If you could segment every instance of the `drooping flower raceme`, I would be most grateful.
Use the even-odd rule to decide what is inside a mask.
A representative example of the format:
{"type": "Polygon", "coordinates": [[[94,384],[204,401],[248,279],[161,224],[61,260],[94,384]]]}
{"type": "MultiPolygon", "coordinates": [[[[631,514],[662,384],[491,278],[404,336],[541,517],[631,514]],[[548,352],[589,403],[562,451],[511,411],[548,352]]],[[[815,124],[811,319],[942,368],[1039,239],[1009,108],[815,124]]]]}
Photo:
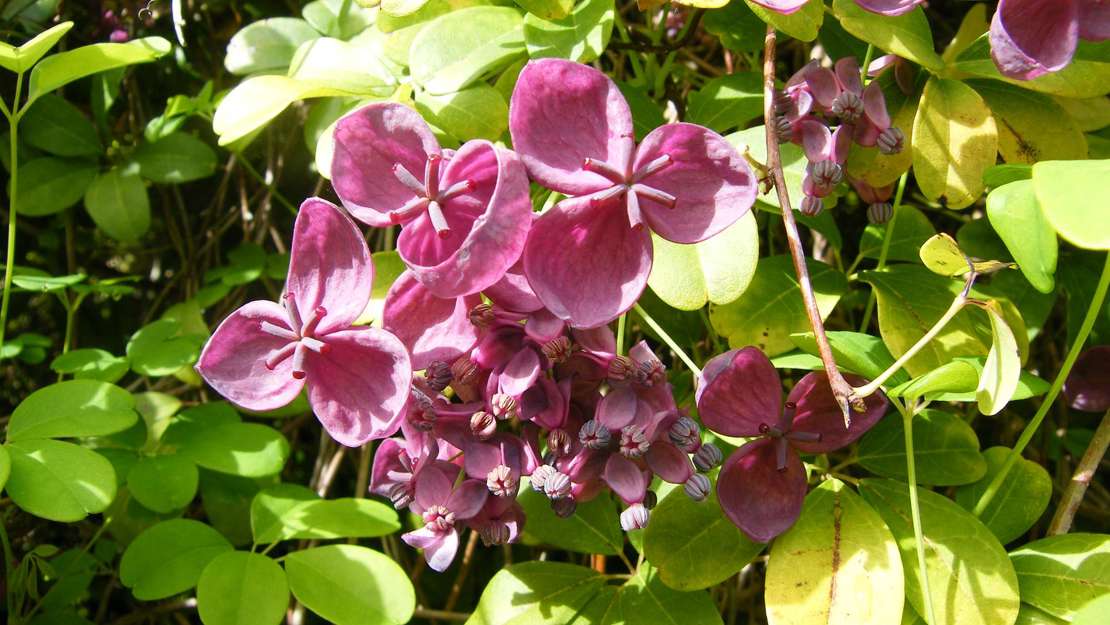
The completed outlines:
{"type": "MultiPolygon", "coordinates": [[[[902,15],[914,9],[917,5],[922,4],[925,0],[855,0],[856,4],[862,8],[873,13],[890,16],[902,15]]],[[[754,3],[782,14],[791,14],[799,10],[811,0],[752,0],[754,3]]]]}
{"type": "Polygon", "coordinates": [[[476,293],[494,284],[518,260],[526,242],[532,211],[527,173],[513,152],[481,140],[468,141],[456,151],[442,150],[424,119],[413,110],[397,103],[378,102],[357,110],[338,121],[335,131],[335,148],[332,166],[333,186],[342,202],[355,218],[374,227],[403,226],[397,241],[398,252],[417,280],[438,297],[449,298],[476,293]]]}
{"type": "MultiPolygon", "coordinates": [[[[758,437],[733,453],[722,466],[717,483],[718,498],[728,518],[755,541],[766,542],[788,529],[798,519],[807,488],[806,472],[798,453],[817,454],[833,451],[854,442],[884,415],[888,402],[880,393],[866,397],[866,411],[854,415],[849,428],[844,428],[842,415],[823,373],[808,373],[793,388],[784,405],[781,399],[781,383],[774,367],[763,353],[754,346],[721,354],[706,363],[696,397],[699,414],[706,427],[715,432],[733,437],[758,437]]],[[[864,381],[853,376],[845,376],[855,386],[864,381]]]]}
{"type": "Polygon", "coordinates": [[[1080,39],[1095,42],[1110,39],[1110,3],[1105,0],[1000,0],[989,30],[992,57],[1000,72],[1007,77],[1026,80],[1063,69],[1072,61],[1080,39]]]}
{"type": "Polygon", "coordinates": [[[677,243],[695,243],[713,236],[740,218],[753,204],[757,186],[749,165],[733,147],[719,135],[703,127],[687,123],[667,124],[653,131],[636,147],[630,108],[614,83],[604,74],[588,66],[560,59],[531,60],[521,72],[511,99],[509,124],[514,146],[535,182],[569,196],[535,221],[523,256],[525,276],[546,308],[575,327],[590,328],[606,324],[631,307],[645,287],[652,261],[652,244],[648,230],[677,243]]]}
{"type": "Polygon", "coordinates": [[[389,436],[397,430],[405,408],[412,373],[408,354],[403,344],[389,332],[380,329],[352,326],[370,299],[374,265],[360,230],[341,209],[317,197],[303,202],[294,227],[288,276],[283,290],[282,303],[251,301],[232,313],[217,328],[203,350],[195,368],[214,389],[234,403],[249,410],[264,411],[286,406],[307,386],[312,409],[330,435],[343,445],[358,446],[369,440],[389,436]]]}

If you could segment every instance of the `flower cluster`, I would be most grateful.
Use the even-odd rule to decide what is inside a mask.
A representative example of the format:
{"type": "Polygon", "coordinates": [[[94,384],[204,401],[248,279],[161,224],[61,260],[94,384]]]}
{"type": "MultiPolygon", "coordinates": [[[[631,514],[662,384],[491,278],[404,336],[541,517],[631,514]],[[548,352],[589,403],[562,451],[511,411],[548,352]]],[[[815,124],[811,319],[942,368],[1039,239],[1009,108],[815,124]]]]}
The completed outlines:
{"type": "MultiPolygon", "coordinates": [[[[808,162],[803,185],[804,197],[800,204],[800,210],[811,217],[823,210],[823,201],[845,177],[844,166],[852,142],[865,147],[877,147],[883,154],[894,154],[903,150],[904,134],[898,128],[892,127],[883,92],[876,80],[863,87],[860,68],[854,56],[837,60],[834,70],[822,67],[814,60],[793,75],[776,95],[775,105],[778,116],[775,129],[781,141],[795,143],[804,149],[808,162]]],[[[874,204],[884,204],[889,197],[859,181],[852,181],[861,194],[872,206],[868,212],[873,221],[885,221],[890,211],[874,204]]]]}

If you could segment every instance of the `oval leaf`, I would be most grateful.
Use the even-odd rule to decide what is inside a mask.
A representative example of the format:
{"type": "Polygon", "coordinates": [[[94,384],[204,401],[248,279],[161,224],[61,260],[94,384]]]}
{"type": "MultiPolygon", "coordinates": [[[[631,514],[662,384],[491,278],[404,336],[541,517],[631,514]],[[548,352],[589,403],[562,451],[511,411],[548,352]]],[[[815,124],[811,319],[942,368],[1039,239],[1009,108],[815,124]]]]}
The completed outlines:
{"type": "Polygon", "coordinates": [[[122,242],[135,242],[146,233],[150,226],[150,208],[148,195],[143,181],[136,172],[114,168],[99,176],[86,190],[84,201],[87,211],[99,228],[111,237],[122,242]]]}
{"type": "Polygon", "coordinates": [[[283,620],[289,601],[289,589],[283,569],[269,557],[253,553],[235,551],[222,554],[213,559],[204,569],[197,583],[197,609],[204,625],[275,625],[283,620]]]}
{"type": "Polygon", "coordinates": [[[1105,566],[1110,554],[1110,534],[1074,533],[1049,537],[1029,543],[1010,554],[1020,585],[1022,600],[1053,615],[1068,621],[1073,620],[1080,609],[1087,603],[1110,592],[1110,567],[1105,566]]]}
{"type": "Polygon", "coordinates": [[[765,22],[796,39],[803,41],[812,41],[816,39],[824,18],[825,7],[822,0],[810,0],[797,11],[788,15],[783,14],[755,3],[751,0],[744,0],[752,12],[765,22]]]}
{"type": "Polygon", "coordinates": [[[198,521],[187,519],[173,519],[156,524],[139,534],[128,546],[122,557],[119,570],[120,580],[125,586],[131,589],[136,598],[143,600],[161,599],[183,592],[195,586],[202,573],[211,561],[223,553],[232,551],[232,545],[221,534],[211,527],[198,521]]]}
{"type": "MultiPolygon", "coordinates": [[[[1001,543],[1006,544],[1020,537],[1033,526],[1044,512],[1050,501],[1053,486],[1051,477],[1042,465],[1020,457],[1007,475],[995,496],[979,518],[998,538],[1001,543]]],[[[981,453],[987,465],[987,470],[977,482],[958,488],[955,495],[956,502],[968,511],[973,510],[984,492],[1000,470],[1011,450],[1005,447],[992,447],[981,453]]]]}
{"type": "Polygon", "coordinates": [[[566,518],[560,518],[552,511],[549,499],[529,487],[519,494],[518,500],[526,514],[525,537],[533,542],[552,545],[560,548],[583,553],[594,553],[614,555],[621,551],[624,541],[615,507],[609,496],[600,496],[579,505],[574,514],[566,518]]]}
{"type": "Polygon", "coordinates": [[[32,102],[42,95],[83,77],[120,67],[149,62],[168,54],[172,47],[170,42],[160,37],[146,37],[123,43],[101,43],[84,46],[52,55],[41,62],[32,69],[29,84],[28,101],[32,102]]]}
{"type": "Polygon", "coordinates": [[[137,501],[154,512],[166,513],[183,508],[195,497],[198,486],[199,474],[195,464],[181,455],[148,456],[139,460],[127,475],[128,490],[137,501]]]}
{"type": "Polygon", "coordinates": [[[1033,168],[1033,180],[1037,198],[1048,221],[1063,238],[1080,247],[1103,250],[1110,249],[1110,219],[1106,218],[1104,205],[1090,199],[1110,197],[1110,160],[1089,161],[1049,161],[1037,163],[1033,168]]]}
{"type": "Polygon", "coordinates": [[[321,35],[303,19],[287,17],[278,17],[256,21],[237,31],[228,44],[224,64],[228,71],[234,74],[243,75],[267,71],[284,70],[290,63],[298,47],[306,41],[317,38],[321,35]]]}
{"type": "MultiPolygon", "coordinates": [[[[959,417],[951,413],[939,410],[928,409],[915,416],[912,422],[917,482],[926,485],[950,485],[967,484],[980,480],[988,466],[979,451],[979,441],[973,429],[959,417]]],[[[907,476],[903,418],[895,412],[883,419],[861,439],[858,451],[858,460],[861,466],[877,475],[905,480],[907,476]]]]}
{"type": "Polygon", "coordinates": [[[573,623],[579,614],[601,591],[606,581],[600,573],[584,567],[564,563],[533,561],[505,567],[492,578],[482,593],[477,607],[466,625],[513,625],[530,623],[573,623]]]}
{"type": "Polygon", "coordinates": [[[433,94],[442,94],[457,91],[512,61],[516,57],[526,53],[523,29],[524,20],[517,9],[506,7],[478,6],[450,12],[435,19],[421,30],[412,42],[410,58],[410,72],[415,81],[433,94]]]}
{"type": "Polygon", "coordinates": [[[983,308],[987,311],[991,325],[993,340],[980,376],[976,396],[980,412],[988,416],[996,414],[1013,398],[1021,375],[1021,352],[1014,334],[1003,316],[1002,310],[997,301],[991,300],[983,308]]]}
{"type": "Polygon", "coordinates": [[[740,297],[753,279],[758,259],[759,237],[754,213],[749,211],[739,220],[715,236],[696,244],[688,245],[674,243],[652,234],[654,258],[648,284],[663,301],[680,310],[698,310],[708,302],[720,305],[727,304],[740,297]]]}
{"type": "Polygon", "coordinates": [[[16,407],[8,424],[7,441],[20,441],[29,439],[100,436],[125,430],[138,420],[134,397],[124,389],[108,383],[91,380],[72,380],[46,386],[34,392],[16,407]]]}
{"type": "Polygon", "coordinates": [[[101,147],[95,126],[78,108],[63,98],[52,94],[47,94],[39,99],[25,114],[21,122],[22,138],[30,145],[59,156],[96,156],[100,153],[101,147]]]}
{"type": "Polygon", "coordinates": [[[912,138],[914,173],[922,192],[930,199],[940,199],[950,208],[964,208],[977,199],[984,189],[982,179],[984,171],[996,162],[998,140],[996,126],[990,110],[976,92],[961,82],[947,79],[931,78],[925,87],[914,123],[912,138]]]}
{"type": "Polygon", "coordinates": [[[931,28],[922,9],[918,7],[907,13],[897,16],[886,16],[867,11],[854,0],[833,0],[833,11],[839,17],[841,26],[851,34],[885,51],[915,62],[935,72],[944,69],[944,63],[935,50],[931,28]]]}
{"type": "MultiPolygon", "coordinates": [[[[19,171],[18,206],[20,215],[35,217],[57,213],[75,204],[84,197],[85,191],[97,177],[98,168],[95,162],[79,159],[64,159],[48,157],[34,159],[22,164],[19,171]]],[[[10,193],[10,179],[8,186],[10,193]]]]}
{"type": "Polygon", "coordinates": [[[214,172],[217,164],[217,157],[214,151],[205,143],[192,135],[181,132],[174,132],[152,143],[143,143],[132,157],[139,166],[138,174],[149,180],[161,183],[181,183],[208,177],[214,172]]]}
{"type": "Polygon", "coordinates": [[[528,53],[531,58],[554,57],[585,63],[590,62],[598,58],[608,45],[614,22],[614,0],[585,0],[579,3],[568,16],[555,19],[546,19],[530,12],[525,16],[523,34],[528,53]]]}
{"type": "Polygon", "coordinates": [[[403,624],[409,622],[415,608],[415,594],[406,572],[391,559],[376,551],[355,545],[329,545],[290,553],[284,561],[290,589],[298,600],[314,612],[337,625],[386,624],[403,624]]]}
{"type": "Polygon", "coordinates": [[[116,475],[109,461],[95,452],[75,444],[47,439],[5,443],[10,456],[11,472],[6,489],[13,502],[27,512],[46,519],[61,522],[76,522],[90,514],[102,512],[110,505],[116,494],[116,475]]]}
{"type": "Polygon", "coordinates": [[[1055,274],[1058,255],[1058,244],[1054,229],[1045,216],[1035,194],[1034,183],[1030,180],[1019,180],[997,187],[987,197],[987,215],[992,226],[1004,243],[1030,284],[1042,293],[1052,293],[1055,287],[1055,274]]]}

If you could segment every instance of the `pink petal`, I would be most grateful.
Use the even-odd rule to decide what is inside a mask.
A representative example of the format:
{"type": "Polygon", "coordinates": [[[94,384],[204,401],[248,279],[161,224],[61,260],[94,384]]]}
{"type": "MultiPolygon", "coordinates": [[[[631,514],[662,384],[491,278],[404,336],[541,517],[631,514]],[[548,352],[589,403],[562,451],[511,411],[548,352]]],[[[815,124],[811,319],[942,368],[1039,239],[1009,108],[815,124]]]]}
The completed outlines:
{"type": "Polygon", "coordinates": [[[447,200],[440,206],[451,230],[445,238],[437,232],[426,212],[405,227],[398,239],[398,251],[419,280],[439,297],[452,297],[478,292],[494,284],[517,262],[524,247],[531,222],[532,207],[528,177],[523,165],[514,153],[485,141],[469,141],[461,147],[446,166],[440,184],[441,189],[449,189],[457,183],[472,182],[475,189],[447,200]]]}
{"type": "Polygon", "coordinates": [[[800,10],[809,0],[752,0],[752,2],[781,14],[788,15],[800,10]]]}
{"type": "Polygon", "coordinates": [[[409,473],[409,468],[400,460],[405,453],[405,440],[394,438],[389,438],[382,441],[374,452],[369,489],[370,493],[388,498],[392,486],[398,483],[390,474],[396,475],[409,473]]]}
{"type": "Polygon", "coordinates": [[[509,361],[499,376],[499,382],[500,392],[512,396],[519,396],[534,384],[542,372],[540,357],[534,349],[526,348],[516,353],[509,361]]]}
{"type": "Polygon", "coordinates": [[[423,549],[425,558],[429,568],[438,572],[442,572],[450,566],[457,552],[459,539],[458,532],[454,529],[444,532],[439,532],[423,527],[417,530],[403,534],[402,539],[405,543],[415,548],[423,549]]]}
{"type": "Polygon", "coordinates": [[[508,311],[519,313],[529,313],[541,309],[543,305],[533,291],[524,275],[522,259],[517,261],[504,275],[499,281],[482,291],[490,300],[498,306],[508,311]]]}
{"type": "Polygon", "coordinates": [[[1110,3],[1103,0],[1079,0],[1079,19],[1079,37],[1087,41],[1100,42],[1110,38],[1110,3]]]}
{"type": "MultiPolygon", "coordinates": [[[[861,413],[852,411],[850,428],[845,428],[842,414],[832,394],[827,377],[822,371],[806,374],[793,388],[786,401],[797,404],[792,430],[796,432],[819,433],[822,440],[814,442],[791,440],[790,445],[805,453],[824,453],[841,448],[857,440],[885,415],[888,407],[888,401],[881,391],[865,398],[866,410],[861,413]]],[[[855,375],[845,375],[845,379],[854,386],[863,386],[867,381],[855,375]]]]}
{"type": "Polygon", "coordinates": [[[665,192],[677,198],[673,209],[641,195],[640,204],[649,225],[660,236],[679,243],[695,243],[713,236],[743,216],[754,203],[757,184],[748,163],[731,144],[715,132],[694,124],[678,123],[662,126],[649,133],[637,150],[634,165],[636,171],[666,154],[672,162],[659,171],[644,178],[642,184],[665,192]]]}
{"type": "Polygon", "coordinates": [[[705,426],[715,432],[726,435],[747,437],[760,435],[760,425],[775,426],[782,410],[781,385],[778,374],[769,360],[757,347],[747,347],[722,354],[711,360],[703,372],[703,379],[696,393],[697,412],[705,426]],[[721,362],[728,364],[722,367],[721,362]]]}
{"type": "Polygon", "coordinates": [[[597,407],[596,418],[599,423],[615,433],[633,422],[637,414],[638,400],[635,392],[628,388],[614,388],[601,400],[597,407]]]}
{"type": "Polygon", "coordinates": [[[572,329],[572,335],[575,342],[592,355],[611,358],[616,352],[616,343],[615,336],[609,326],[605,325],[590,329],[572,329]]]}
{"type": "Polygon", "coordinates": [[[522,395],[519,401],[521,420],[530,421],[546,429],[553,429],[561,427],[566,423],[569,408],[567,396],[560,385],[546,377],[541,377],[522,395]]]}
{"type": "Polygon", "coordinates": [[[902,15],[911,11],[918,5],[923,3],[925,0],[856,0],[856,3],[862,8],[873,13],[889,16],[895,16],[902,15]]]}
{"type": "Polygon", "coordinates": [[[863,92],[864,112],[868,120],[874,125],[882,129],[888,128],[891,123],[885,100],[885,96],[878,81],[872,81],[863,92]]]}
{"type": "Polygon", "coordinates": [[[839,94],[840,90],[835,75],[831,70],[818,66],[814,66],[805,76],[806,82],[816,102],[825,110],[830,109],[834,101],[839,94]]]}
{"type": "Polygon", "coordinates": [[[648,485],[648,480],[638,465],[631,460],[617,453],[613,453],[609,455],[604,469],[602,478],[617,495],[628,504],[642,502],[648,485]]]}
{"type": "Polygon", "coordinates": [[[1076,0],[1000,0],[989,31],[992,58],[1002,74],[1015,79],[1027,80],[1062,69],[1069,64],[1076,50],[1079,34],[1079,8],[1076,0]]]}
{"type": "Polygon", "coordinates": [[[286,329],[288,322],[285,310],[274,302],[254,301],[246,304],[223,320],[205,346],[195,368],[209,385],[230,401],[249,410],[263,411],[272,410],[287,405],[300,393],[305,382],[292,377],[292,359],[288,358],[277,364],[272,371],[265,362],[272,353],[285,347],[290,341],[262,331],[261,324],[267,322],[286,329]]]}
{"type": "Polygon", "coordinates": [[[631,228],[623,205],[615,201],[592,206],[587,198],[571,198],[563,201],[536,219],[523,257],[526,276],[539,298],[551,312],[576,327],[592,328],[608,323],[632,307],[644,289],[651,266],[652,252],[651,238],[646,231],[631,228]]]}
{"type": "Polygon", "coordinates": [[[792,130],[793,137],[799,142],[805,151],[807,159],[812,162],[817,162],[830,159],[833,153],[833,141],[831,132],[825,124],[813,118],[807,118],[794,124],[792,130]]]}
{"type": "Polygon", "coordinates": [[[414,502],[418,508],[419,513],[433,506],[445,505],[451,495],[453,484],[459,468],[444,461],[434,461],[423,467],[416,475],[415,492],[414,502]]]}
{"type": "Polygon", "coordinates": [[[538,343],[545,343],[554,339],[562,335],[565,329],[565,322],[554,315],[549,311],[541,309],[529,315],[525,323],[525,331],[528,336],[538,343]]]}
{"type": "Polygon", "coordinates": [[[652,471],[665,481],[675,484],[683,484],[690,478],[694,471],[693,466],[688,455],[680,450],[671,443],[663,441],[655,441],[645,455],[645,460],[652,471]]]}
{"type": "Polygon", "coordinates": [[[756,542],[767,542],[787,530],[798,519],[806,492],[806,475],[804,467],[796,453],[788,450],[786,455],[787,465],[784,471],[777,470],[775,440],[763,438],[746,444],[730,456],[718,474],[717,493],[722,509],[732,522],[756,542]]]}
{"type": "Polygon", "coordinates": [[[334,132],[335,147],[332,164],[332,182],[336,192],[346,208],[358,219],[372,226],[383,227],[391,225],[389,213],[403,207],[416,193],[400,182],[393,171],[395,165],[400,164],[422,182],[428,155],[441,153],[439,145],[423,118],[410,108],[391,102],[377,102],[358,109],[340,120],[334,132]]]}
{"type": "Polygon", "coordinates": [[[396,335],[411,353],[413,369],[424,370],[432,361],[439,360],[450,363],[473,347],[478,337],[478,330],[469,320],[469,311],[483,300],[476,294],[462,297],[445,299],[434,296],[409,271],[405,271],[393,284],[386,296],[384,306],[383,327],[396,335]]]}
{"type": "Polygon", "coordinates": [[[305,365],[309,401],[314,412],[330,435],[339,443],[349,446],[359,446],[370,440],[388,437],[398,430],[405,409],[412,373],[408,354],[401,342],[387,331],[371,328],[339,331],[328,335],[325,340],[329,350],[324,354],[309,352],[305,365]]]}
{"type": "Polygon", "coordinates": [[[323,307],[327,312],[315,330],[317,336],[349,327],[365,308],[371,294],[374,270],[369,250],[361,232],[351,219],[339,208],[327,201],[317,198],[308,198],[301,206],[296,219],[290,253],[289,272],[285,286],[285,293],[291,293],[301,319],[307,323],[317,307],[323,307]]]}
{"type": "Polygon", "coordinates": [[[628,163],[634,145],[632,117],[627,103],[611,79],[592,67],[561,59],[540,59],[529,62],[521,72],[511,97],[509,123],[514,148],[535,180],[548,188],[570,195],[582,195],[609,187],[612,183],[601,175],[582,169],[586,158],[596,159],[620,168],[628,163]]]}
{"type": "Polygon", "coordinates": [[[863,89],[860,77],[861,71],[858,62],[855,57],[845,57],[838,60],[835,65],[834,69],[838,85],[842,90],[854,93],[858,95],[862,93],[863,89]]]}
{"type": "Polygon", "coordinates": [[[451,494],[445,506],[456,515],[456,520],[463,520],[471,518],[479,512],[490,494],[484,480],[466,479],[451,494]]]}
{"type": "Polygon", "coordinates": [[[645,340],[639,341],[629,349],[629,357],[634,361],[641,364],[648,364],[662,366],[662,362],[660,360],[652,350],[645,340]]]}

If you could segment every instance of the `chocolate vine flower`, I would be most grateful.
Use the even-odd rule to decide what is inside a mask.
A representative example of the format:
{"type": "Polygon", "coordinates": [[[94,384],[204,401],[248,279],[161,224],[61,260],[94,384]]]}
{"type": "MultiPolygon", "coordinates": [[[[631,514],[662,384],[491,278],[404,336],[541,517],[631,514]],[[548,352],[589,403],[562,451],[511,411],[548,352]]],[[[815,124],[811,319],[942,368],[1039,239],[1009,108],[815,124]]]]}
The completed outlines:
{"type": "Polygon", "coordinates": [[[409,356],[401,342],[389,332],[373,328],[352,326],[370,299],[374,265],[360,230],[340,208],[316,197],[303,202],[294,226],[289,269],[281,305],[267,301],[251,301],[232,313],[220,324],[200,354],[196,369],[213,388],[230,401],[249,410],[269,411],[290,403],[307,384],[309,404],[329,434],[340,443],[353,447],[396,432],[406,405],[411,376],[409,356]]]}
{"type": "Polygon", "coordinates": [[[1069,404],[1072,408],[1086,412],[1104,412],[1110,409],[1110,345],[1094,346],[1082,352],[1066,380],[1063,390],[1069,404]]]}
{"type": "Polygon", "coordinates": [[[470,321],[470,311],[483,301],[478,293],[454,298],[441,298],[433,294],[410,270],[405,270],[390,287],[384,302],[382,325],[399,338],[410,352],[414,369],[423,370],[435,361],[452,362],[475,345],[478,337],[478,330],[470,321]]]}
{"type": "Polygon", "coordinates": [[[425,558],[430,568],[439,572],[444,571],[454,559],[458,547],[459,533],[456,525],[474,517],[481,511],[489,495],[485,484],[477,480],[466,479],[454,487],[460,468],[447,462],[437,461],[422,468],[416,476],[415,496],[412,506],[414,511],[422,517],[424,524],[422,528],[403,534],[401,539],[411,546],[423,549],[425,558]]]}
{"type": "Polygon", "coordinates": [[[535,181],[569,197],[536,219],[523,255],[524,272],[537,296],[552,313],[574,326],[588,328],[606,324],[631,307],[645,287],[652,261],[652,242],[648,230],[677,243],[693,243],[707,239],[739,219],[754,204],[756,181],[746,161],[723,137],[703,127],[686,123],[668,124],[649,133],[638,147],[635,143],[632,117],[627,103],[610,78],[591,67],[560,59],[531,60],[521,73],[511,99],[509,124],[514,146],[535,181]]]}
{"type": "MultiPolygon", "coordinates": [[[[699,415],[706,427],[720,434],[737,437],[757,437],[732,454],[721,468],[717,483],[718,498],[728,518],[755,541],[766,542],[788,529],[798,518],[807,488],[806,472],[798,453],[817,454],[836,450],[856,440],[884,415],[888,401],[879,392],[866,398],[866,410],[853,416],[850,428],[844,429],[842,415],[823,373],[808,373],[793,387],[784,406],[781,400],[781,385],[777,372],[766,356],[754,346],[720,354],[706,364],[696,396],[699,415]]],[[[854,376],[845,376],[854,385],[862,384],[862,380],[854,376]]]]}
{"type": "Polygon", "coordinates": [[[1110,39],[1110,3],[1103,0],[1000,0],[989,30],[992,57],[1000,72],[1007,77],[1023,80],[1029,80],[1045,74],[1061,70],[1070,63],[1076,51],[1079,39],[1098,42],[1110,39]]]}
{"type": "Polygon", "coordinates": [[[340,120],[335,129],[335,149],[332,166],[333,185],[340,199],[355,218],[377,228],[400,224],[404,225],[396,243],[398,252],[419,281],[437,296],[447,298],[476,293],[497,282],[519,258],[527,238],[532,209],[527,175],[516,155],[487,141],[471,140],[454,152],[442,150],[425,121],[413,110],[396,103],[379,102],[363,107],[340,120]]]}
{"type": "MultiPolygon", "coordinates": [[[[894,16],[901,15],[913,10],[915,6],[922,4],[925,0],[855,0],[857,5],[870,12],[888,16],[894,16]]],[[[799,10],[811,0],[752,0],[754,3],[782,14],[791,14],[799,10]]]]}

